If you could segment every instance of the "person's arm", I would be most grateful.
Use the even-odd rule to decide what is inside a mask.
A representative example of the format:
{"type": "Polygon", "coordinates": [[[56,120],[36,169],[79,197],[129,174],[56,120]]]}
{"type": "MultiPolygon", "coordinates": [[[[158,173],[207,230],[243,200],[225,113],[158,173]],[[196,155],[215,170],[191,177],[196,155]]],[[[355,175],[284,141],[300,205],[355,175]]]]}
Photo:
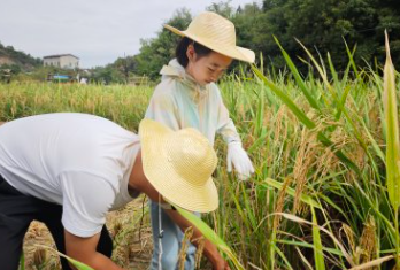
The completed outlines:
{"type": "MultiPolygon", "coordinates": [[[[71,233],[65,230],[65,238],[66,252],[68,256],[75,260],[83,263],[89,266],[95,270],[124,270],[109,259],[109,258],[101,254],[96,251],[97,246],[100,237],[100,233],[95,234],[93,237],[85,238],[78,237],[71,233]]],[[[73,265],[70,266],[73,267],[73,265]]]]}
{"type": "Polygon", "coordinates": [[[101,230],[106,221],[106,216],[110,207],[115,199],[115,193],[112,186],[108,183],[104,175],[102,176],[80,171],[69,171],[61,174],[61,179],[63,199],[62,205],[63,209],[62,218],[62,223],[65,229],[65,243],[67,255],[73,259],[86,264],[96,270],[122,270],[107,257],[97,252],[97,247],[99,240],[101,230]]]}
{"type": "MultiPolygon", "coordinates": [[[[178,225],[180,229],[184,232],[191,226],[193,230],[193,234],[190,240],[194,246],[198,247],[199,242],[198,240],[202,238],[202,233],[191,223],[188,220],[178,213],[178,211],[170,209],[165,209],[165,211],[174,223],[178,225]]],[[[215,270],[226,270],[230,269],[228,263],[226,262],[218,251],[217,247],[211,242],[208,239],[204,238],[204,246],[203,253],[213,265],[215,270]]]]}
{"type": "MultiPolygon", "coordinates": [[[[181,215],[180,215],[178,211],[171,209],[163,209],[169,216],[174,223],[179,226],[179,227],[184,233],[188,227],[192,227],[193,233],[191,240],[192,244],[197,247],[199,243],[198,240],[202,238],[202,234],[195,225],[190,222],[185,218],[181,215]]],[[[215,270],[228,270],[230,269],[228,264],[223,258],[214,244],[208,240],[204,238],[205,244],[204,242],[204,247],[203,252],[207,258],[213,265],[215,270]]],[[[152,187],[144,191],[149,197],[152,200],[159,203],[166,203],[161,197],[159,193],[152,187]]]]}

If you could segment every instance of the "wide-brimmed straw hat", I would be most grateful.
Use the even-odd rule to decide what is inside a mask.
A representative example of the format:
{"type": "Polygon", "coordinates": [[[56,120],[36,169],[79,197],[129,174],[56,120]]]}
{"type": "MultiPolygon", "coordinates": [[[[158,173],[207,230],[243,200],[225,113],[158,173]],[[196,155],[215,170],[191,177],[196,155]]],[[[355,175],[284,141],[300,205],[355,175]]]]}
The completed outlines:
{"type": "Polygon", "coordinates": [[[149,119],[144,119],[140,122],[139,129],[139,134],[141,145],[143,167],[145,175],[148,180],[161,195],[168,201],[182,208],[193,211],[204,212],[214,211],[218,205],[218,197],[217,190],[211,175],[215,169],[217,164],[217,157],[213,148],[208,141],[199,131],[190,128],[174,131],[162,124],[149,119]]]}
{"type": "Polygon", "coordinates": [[[213,50],[214,51],[233,58],[239,60],[251,63],[255,61],[255,56],[254,52],[246,48],[236,46],[236,32],[233,23],[221,16],[212,12],[206,12],[196,16],[185,31],[181,31],[167,24],[164,25],[165,28],[177,34],[191,39],[213,50]]]}

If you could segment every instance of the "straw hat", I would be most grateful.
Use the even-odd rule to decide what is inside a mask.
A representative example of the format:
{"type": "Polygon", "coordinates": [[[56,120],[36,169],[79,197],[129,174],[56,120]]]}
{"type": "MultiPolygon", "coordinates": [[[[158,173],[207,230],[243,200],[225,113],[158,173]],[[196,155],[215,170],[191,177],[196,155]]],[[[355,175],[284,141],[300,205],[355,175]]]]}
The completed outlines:
{"type": "Polygon", "coordinates": [[[167,24],[164,25],[165,28],[177,34],[191,39],[213,50],[214,51],[233,58],[239,60],[251,63],[255,61],[255,56],[254,52],[248,49],[236,46],[236,32],[233,23],[221,16],[211,12],[206,12],[196,16],[185,31],[181,31],[167,24]]]}
{"type": "Polygon", "coordinates": [[[172,131],[168,127],[149,119],[144,119],[140,122],[139,129],[139,134],[142,151],[142,159],[144,172],[148,180],[165,199],[182,208],[193,211],[206,212],[212,211],[216,209],[218,205],[218,197],[216,187],[211,176],[216,167],[217,161],[217,157],[214,150],[207,139],[197,130],[189,128],[176,131],[172,131]]]}

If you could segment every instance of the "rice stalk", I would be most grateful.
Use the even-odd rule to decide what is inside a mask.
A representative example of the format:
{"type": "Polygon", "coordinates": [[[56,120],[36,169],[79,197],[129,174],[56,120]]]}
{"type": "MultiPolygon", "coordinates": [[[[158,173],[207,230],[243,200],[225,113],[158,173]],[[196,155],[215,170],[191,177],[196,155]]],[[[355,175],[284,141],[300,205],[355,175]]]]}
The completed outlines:
{"type": "MultiPolygon", "coordinates": [[[[283,210],[285,201],[286,191],[287,187],[291,184],[291,178],[287,177],[284,182],[283,185],[282,189],[279,192],[277,202],[276,201],[275,213],[283,213],[283,210]]],[[[275,232],[278,228],[280,221],[281,216],[276,216],[274,219],[274,223],[272,231],[275,232]]]]}
{"type": "MultiPolygon", "coordinates": [[[[356,250],[356,247],[355,236],[354,232],[350,226],[346,224],[343,224],[342,227],[344,232],[346,236],[346,238],[350,246],[351,250],[353,254],[353,258],[354,258],[354,254],[356,250]]],[[[358,263],[358,261],[354,259],[355,262],[358,263]]]]}
{"type": "Polygon", "coordinates": [[[314,221],[313,223],[309,222],[304,219],[290,214],[280,213],[275,213],[275,215],[280,215],[287,219],[300,224],[307,224],[313,226],[317,226],[319,230],[325,233],[330,237],[340,250],[346,259],[349,264],[353,266],[354,262],[352,258],[338,239],[331,232],[327,230],[323,227],[319,225],[317,225],[314,221]]]}
{"type": "MultiPolygon", "coordinates": [[[[258,69],[253,66],[253,71],[269,88],[272,91],[280,98],[293,113],[306,127],[310,129],[315,129],[316,125],[313,121],[309,119],[303,111],[280,89],[273,83],[266,78],[258,69]]],[[[340,151],[336,151],[335,153],[341,161],[359,174],[360,174],[360,170],[344,153],[340,151]]],[[[320,131],[317,136],[318,140],[322,142],[324,146],[328,147],[332,147],[332,141],[328,138],[320,131]]]]}
{"type": "Polygon", "coordinates": [[[394,255],[388,255],[372,261],[358,265],[349,269],[350,270],[362,270],[371,269],[371,267],[373,267],[378,266],[387,261],[389,261],[393,259],[394,257],[394,255]]]}
{"type": "Polygon", "coordinates": [[[33,256],[33,265],[39,270],[44,269],[44,265],[46,264],[47,258],[47,250],[43,248],[37,248],[34,253],[33,256]]]}
{"type": "Polygon", "coordinates": [[[193,228],[191,227],[189,227],[185,230],[184,235],[182,242],[182,246],[179,252],[178,258],[179,256],[178,263],[178,269],[180,270],[184,270],[185,268],[186,257],[186,253],[188,245],[188,242],[192,239],[193,233],[193,228]]]}
{"type": "Polygon", "coordinates": [[[311,265],[302,253],[299,248],[299,247],[296,246],[296,250],[298,253],[303,263],[306,267],[306,269],[310,270],[314,270],[313,269],[311,265]]]}
{"type": "Polygon", "coordinates": [[[47,246],[40,245],[36,245],[37,247],[45,249],[50,250],[60,256],[66,258],[69,262],[70,263],[78,270],[94,270],[89,266],[85,264],[75,260],[70,257],[59,252],[57,250],[47,246]]]}
{"type": "Polygon", "coordinates": [[[205,243],[205,239],[203,238],[202,238],[198,240],[198,245],[195,256],[195,269],[200,269],[200,265],[203,252],[205,243]]]}
{"type": "MultiPolygon", "coordinates": [[[[376,239],[375,235],[376,229],[376,225],[375,220],[373,216],[370,216],[368,221],[369,222],[364,225],[364,229],[363,229],[360,241],[360,248],[362,251],[360,255],[359,263],[363,263],[368,262],[376,259],[376,252],[375,254],[376,246],[376,239]]],[[[372,267],[368,270],[372,270],[377,269],[372,267]]]]}
{"type": "Polygon", "coordinates": [[[308,131],[304,127],[301,133],[300,145],[297,153],[293,171],[293,177],[295,181],[296,185],[295,193],[294,197],[292,213],[295,215],[298,211],[300,200],[300,194],[302,193],[303,189],[307,182],[308,173],[315,158],[315,145],[316,137],[313,133],[308,131]]]}

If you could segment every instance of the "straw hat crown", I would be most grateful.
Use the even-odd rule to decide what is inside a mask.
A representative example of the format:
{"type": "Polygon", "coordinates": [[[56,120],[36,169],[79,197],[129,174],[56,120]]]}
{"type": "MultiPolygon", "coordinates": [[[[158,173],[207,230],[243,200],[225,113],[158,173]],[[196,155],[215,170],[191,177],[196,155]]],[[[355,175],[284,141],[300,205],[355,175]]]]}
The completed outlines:
{"type": "Polygon", "coordinates": [[[217,158],[207,139],[198,131],[194,129],[184,129],[176,132],[175,138],[171,138],[170,143],[170,155],[169,153],[170,160],[177,174],[181,176],[189,185],[198,186],[204,186],[215,169],[217,162],[217,158]]]}
{"type": "Polygon", "coordinates": [[[217,155],[207,139],[197,130],[189,128],[176,131],[171,130],[167,126],[149,119],[143,119],[139,126],[139,134],[141,145],[142,160],[144,172],[148,180],[159,193],[167,200],[178,206],[192,211],[207,212],[215,210],[218,205],[218,196],[216,187],[211,176],[217,165],[217,155]]]}
{"type": "Polygon", "coordinates": [[[246,48],[236,46],[236,32],[233,23],[218,14],[211,12],[206,12],[196,16],[185,31],[181,31],[167,24],[163,27],[177,34],[191,39],[213,50],[214,51],[233,58],[246,62],[253,63],[255,59],[255,55],[254,52],[246,48]]]}
{"type": "Polygon", "coordinates": [[[185,32],[189,32],[198,37],[201,37],[210,41],[215,41],[223,45],[236,46],[236,32],[233,23],[226,19],[214,13],[208,12],[210,13],[205,13],[201,16],[196,16],[185,32]]]}

